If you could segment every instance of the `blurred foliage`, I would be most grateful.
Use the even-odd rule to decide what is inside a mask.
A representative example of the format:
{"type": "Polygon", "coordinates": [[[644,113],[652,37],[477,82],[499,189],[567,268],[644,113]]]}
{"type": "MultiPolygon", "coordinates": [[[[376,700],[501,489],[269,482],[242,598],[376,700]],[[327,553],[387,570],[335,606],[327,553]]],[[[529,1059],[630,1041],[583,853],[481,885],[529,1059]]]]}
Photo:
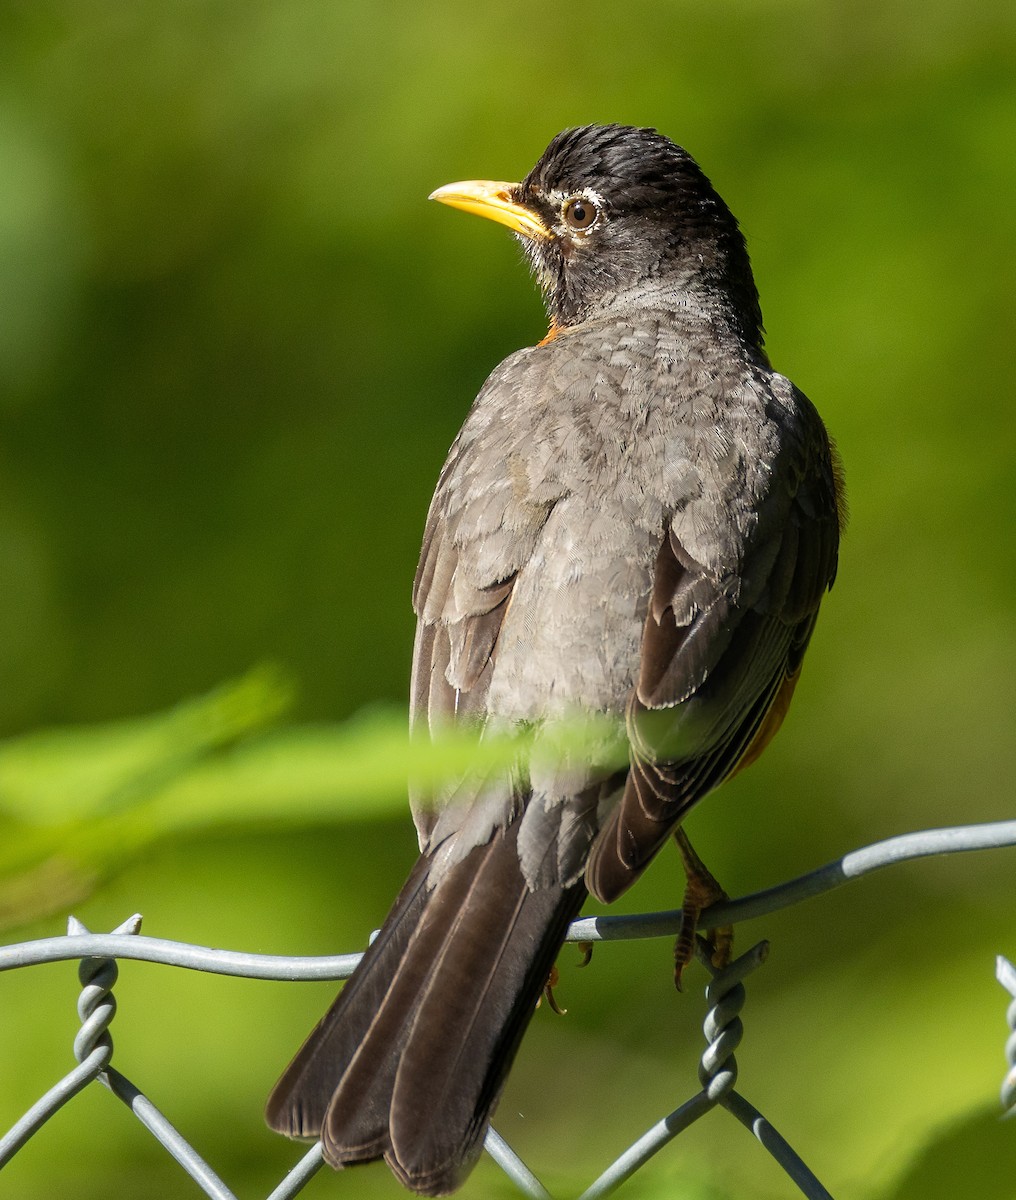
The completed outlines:
{"type": "MultiPolygon", "coordinates": [[[[753,253],[774,361],[818,403],[845,457],[853,515],[836,588],[826,605],[791,721],[764,759],[691,818],[697,849],[733,893],[755,890],[894,831],[1012,815],[1014,632],[1013,514],[1016,173],[1016,13],[1008,0],[601,2],[577,10],[403,2],[2,0],[0,21],[0,732],[0,908],[26,937],[52,933],[68,904],[95,930],[141,909],[154,935],[278,952],[352,950],[380,920],[414,853],[401,785],[411,758],[402,729],[412,638],[409,592],[426,506],[445,451],[487,370],[544,331],[538,301],[507,234],[423,203],[446,180],[522,175],[558,128],[595,119],[654,124],[692,150],[742,221],[753,253]],[[269,659],[284,672],[244,672],[269,659]]],[[[987,1116],[1001,1078],[1004,1000],[991,975],[995,952],[1016,952],[1011,854],[911,864],[740,931],[773,939],[771,962],[751,983],[742,1085],[839,1197],[1007,1196],[1015,1144],[987,1116]]],[[[694,1089],[701,1012],[694,995],[672,996],[665,945],[602,947],[586,973],[564,968],[564,1021],[538,1013],[500,1110],[499,1127],[565,1192],[694,1089]]],[[[333,989],[247,983],[124,963],[115,1036],[122,1064],[242,1194],[265,1194],[297,1151],[260,1127],[262,1098],[333,989]]],[[[192,1195],[164,1154],[97,1089],[67,1109],[3,1174],[19,1198],[192,1195]]],[[[72,965],[2,978],[0,1127],[10,1123],[67,1067],[74,1024],[72,965]]],[[[785,1197],[791,1186],[724,1114],[714,1114],[626,1186],[631,1196],[785,1197]]],[[[315,1181],[307,1195],[401,1196],[382,1167],[315,1181]]],[[[626,903],[631,909],[673,906],[680,872],[662,861],[626,903]]],[[[463,1195],[508,1194],[483,1163],[463,1195]]]]}
{"type": "Polygon", "coordinates": [[[324,823],[403,810],[408,776],[422,795],[439,783],[540,759],[622,766],[628,758],[622,724],[593,716],[559,725],[493,734],[480,742],[472,729],[448,730],[440,738],[409,737],[404,709],[366,710],[340,727],[272,728],[289,706],[292,690],[276,671],[261,670],[163,714],[101,726],[41,731],[0,743],[0,821],[6,853],[0,849],[0,929],[52,914],[87,899],[96,887],[160,844],[226,828],[324,823]]]}

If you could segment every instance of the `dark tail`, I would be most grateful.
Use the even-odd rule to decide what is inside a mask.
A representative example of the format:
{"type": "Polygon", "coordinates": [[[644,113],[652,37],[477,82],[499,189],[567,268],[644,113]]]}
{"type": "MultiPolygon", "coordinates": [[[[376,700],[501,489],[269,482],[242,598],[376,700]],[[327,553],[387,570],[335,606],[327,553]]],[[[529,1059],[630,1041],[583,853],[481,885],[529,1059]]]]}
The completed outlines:
{"type": "Polygon", "coordinates": [[[400,1181],[418,1193],[435,1196],[450,1193],[461,1183],[481,1151],[483,1138],[509,1069],[566,932],[587,895],[582,883],[530,890],[521,875],[515,825],[453,866],[434,887],[428,887],[429,858],[420,857],[378,936],[344,988],[273,1090],[266,1113],[269,1126],[291,1137],[322,1137],[325,1159],[334,1167],[384,1158],[400,1181]]]}

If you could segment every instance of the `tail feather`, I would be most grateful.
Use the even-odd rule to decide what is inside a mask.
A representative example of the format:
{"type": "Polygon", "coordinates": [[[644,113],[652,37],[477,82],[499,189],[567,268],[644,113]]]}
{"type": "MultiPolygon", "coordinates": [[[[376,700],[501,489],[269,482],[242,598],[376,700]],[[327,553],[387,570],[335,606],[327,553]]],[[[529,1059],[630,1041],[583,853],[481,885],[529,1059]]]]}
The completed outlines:
{"type": "MultiPolygon", "coordinates": [[[[458,915],[463,912],[474,886],[470,872],[459,869],[445,878],[434,890],[426,890],[422,907],[398,911],[385,923],[402,927],[413,921],[404,953],[397,959],[379,958],[361,969],[375,984],[344,1006],[342,992],[335,1004],[336,1020],[347,1024],[351,1008],[356,1011],[352,1022],[358,1030],[366,1024],[362,1037],[341,1060],[324,1059],[319,1068],[330,1077],[332,1094],[321,1130],[326,1159],[333,1165],[346,1165],[392,1154],[391,1107],[397,1072],[409,1048],[419,1002],[435,972],[442,976],[452,1004],[460,979],[441,970],[458,915]],[[377,994],[381,1001],[367,1015],[362,1012],[364,1001],[370,1003],[377,994]]],[[[432,1102],[423,1094],[415,1102],[430,1109],[432,1102]]]]}
{"type": "Polygon", "coordinates": [[[531,892],[521,877],[515,845],[506,846],[498,840],[486,847],[486,860],[475,881],[473,894],[449,933],[444,961],[436,968],[420,1001],[397,1074],[391,1113],[392,1167],[407,1185],[432,1195],[453,1189],[480,1152],[490,1115],[500,1096],[510,1066],[571,920],[586,896],[583,888],[550,887],[531,892]]]}
{"type": "Polygon", "coordinates": [[[571,920],[587,895],[583,884],[530,889],[522,876],[517,849],[517,822],[472,851],[429,888],[429,859],[419,859],[383,928],[348,983],[273,1091],[267,1110],[269,1125],[291,1136],[322,1136],[326,1159],[335,1167],[384,1157],[403,1183],[423,1195],[443,1195],[455,1189],[474,1162],[512,1061],[571,920]]]}
{"type": "Polygon", "coordinates": [[[383,927],[347,983],[306,1040],[273,1089],[266,1106],[267,1125],[286,1136],[306,1139],[320,1136],[342,1066],[352,1060],[375,1019],[407,950],[407,945],[428,899],[426,861],[420,858],[410,874],[383,927]]]}

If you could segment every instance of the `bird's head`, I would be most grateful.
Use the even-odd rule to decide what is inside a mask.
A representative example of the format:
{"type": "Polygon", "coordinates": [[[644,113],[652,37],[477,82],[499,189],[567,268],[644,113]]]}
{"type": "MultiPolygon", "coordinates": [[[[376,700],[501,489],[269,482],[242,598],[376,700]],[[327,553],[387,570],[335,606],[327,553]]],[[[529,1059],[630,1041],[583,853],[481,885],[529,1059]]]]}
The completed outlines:
{"type": "Polygon", "coordinates": [[[616,125],[589,125],[559,133],[521,183],[477,180],[449,184],[435,191],[430,198],[504,223],[519,236],[545,294],[552,323],[560,328],[572,325],[643,295],[677,306],[724,307],[750,341],[761,345],[761,314],[744,239],[733,215],[689,153],[654,130],[616,125]]]}

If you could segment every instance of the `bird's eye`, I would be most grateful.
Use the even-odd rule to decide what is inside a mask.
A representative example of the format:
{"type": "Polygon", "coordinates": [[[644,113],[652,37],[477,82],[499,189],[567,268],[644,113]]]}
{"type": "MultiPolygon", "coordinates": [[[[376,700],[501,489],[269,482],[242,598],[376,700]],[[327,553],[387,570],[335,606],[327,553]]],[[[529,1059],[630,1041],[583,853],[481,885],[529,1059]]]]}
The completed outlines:
{"type": "Polygon", "coordinates": [[[585,197],[574,197],[565,204],[563,211],[564,220],[570,229],[583,232],[588,231],[595,223],[599,214],[596,204],[591,200],[585,197]]]}

